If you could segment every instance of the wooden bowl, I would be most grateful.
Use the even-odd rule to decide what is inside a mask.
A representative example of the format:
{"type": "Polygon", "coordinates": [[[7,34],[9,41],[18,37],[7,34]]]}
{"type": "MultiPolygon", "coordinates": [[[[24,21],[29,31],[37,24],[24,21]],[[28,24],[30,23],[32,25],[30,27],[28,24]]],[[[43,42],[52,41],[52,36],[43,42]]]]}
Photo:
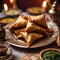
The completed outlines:
{"type": "Polygon", "coordinates": [[[39,53],[39,55],[40,59],[43,60],[42,55],[44,52],[52,50],[50,51],[53,51],[60,52],[60,49],[54,48],[48,48],[43,50],[39,53]]]}

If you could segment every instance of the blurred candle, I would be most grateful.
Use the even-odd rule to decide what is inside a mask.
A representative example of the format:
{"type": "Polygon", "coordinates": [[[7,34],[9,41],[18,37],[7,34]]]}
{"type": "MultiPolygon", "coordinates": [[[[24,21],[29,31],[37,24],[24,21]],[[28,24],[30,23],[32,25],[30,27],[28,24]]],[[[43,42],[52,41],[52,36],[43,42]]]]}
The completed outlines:
{"type": "Polygon", "coordinates": [[[56,1],[55,1],[52,6],[53,7],[57,6],[56,5],[56,1]]]}
{"type": "Polygon", "coordinates": [[[53,14],[53,10],[49,10],[49,13],[53,14]]]}
{"type": "Polygon", "coordinates": [[[43,1],[42,7],[45,11],[47,3],[46,1],[43,1]]]}
{"type": "Polygon", "coordinates": [[[51,8],[49,11],[50,14],[54,14],[55,13],[54,8],[51,8]]]}
{"type": "Polygon", "coordinates": [[[7,4],[4,4],[4,11],[8,11],[8,7],[7,4]]]}
{"type": "Polygon", "coordinates": [[[10,0],[10,3],[13,4],[14,0],[10,0]]]}

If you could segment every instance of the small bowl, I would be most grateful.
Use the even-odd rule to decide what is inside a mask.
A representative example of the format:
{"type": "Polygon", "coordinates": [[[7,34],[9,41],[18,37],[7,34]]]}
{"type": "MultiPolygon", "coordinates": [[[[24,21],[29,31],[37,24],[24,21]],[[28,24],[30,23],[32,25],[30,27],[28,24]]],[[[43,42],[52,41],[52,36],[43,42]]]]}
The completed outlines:
{"type": "Polygon", "coordinates": [[[41,14],[45,11],[40,7],[29,7],[31,8],[27,8],[27,12],[30,14],[37,15],[41,14]]]}
{"type": "Polygon", "coordinates": [[[19,14],[23,11],[19,9],[18,10],[10,9],[6,12],[5,13],[4,11],[5,15],[10,16],[14,16],[12,17],[16,16],[14,17],[21,15],[19,14]]]}
{"type": "Polygon", "coordinates": [[[52,48],[49,48],[42,50],[39,55],[40,59],[43,60],[42,55],[44,52],[51,51],[55,51],[60,53],[60,49],[52,48]]]}
{"type": "Polygon", "coordinates": [[[15,18],[11,17],[5,17],[0,19],[0,23],[5,24],[11,23],[15,21],[15,18]]]}

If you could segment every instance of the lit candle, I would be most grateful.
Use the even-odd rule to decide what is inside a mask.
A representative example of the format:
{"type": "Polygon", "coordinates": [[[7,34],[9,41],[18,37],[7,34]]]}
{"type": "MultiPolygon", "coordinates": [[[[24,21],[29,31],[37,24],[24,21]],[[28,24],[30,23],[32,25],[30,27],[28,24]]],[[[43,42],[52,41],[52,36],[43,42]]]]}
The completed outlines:
{"type": "Polygon", "coordinates": [[[10,3],[13,4],[14,0],[10,0],[10,3]]]}
{"type": "Polygon", "coordinates": [[[4,10],[5,12],[8,11],[8,7],[7,4],[4,4],[4,10]]]}
{"type": "Polygon", "coordinates": [[[16,4],[16,0],[10,0],[11,6],[12,4],[11,8],[14,9],[18,9],[16,4]]]}
{"type": "Polygon", "coordinates": [[[47,3],[46,1],[43,1],[42,7],[45,11],[47,3]]]}

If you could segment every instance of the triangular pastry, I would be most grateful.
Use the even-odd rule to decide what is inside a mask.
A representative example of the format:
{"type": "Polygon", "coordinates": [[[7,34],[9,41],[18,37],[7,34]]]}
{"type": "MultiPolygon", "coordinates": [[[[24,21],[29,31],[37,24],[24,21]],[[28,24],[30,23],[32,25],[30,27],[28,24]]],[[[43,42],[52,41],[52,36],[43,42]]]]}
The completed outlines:
{"type": "Polygon", "coordinates": [[[30,46],[36,39],[38,42],[39,39],[45,36],[50,36],[52,34],[50,33],[54,31],[50,29],[49,29],[46,22],[45,18],[45,14],[42,14],[38,16],[26,16],[20,15],[17,20],[8,27],[8,28],[12,30],[15,35],[17,39],[18,38],[22,39],[26,41],[27,46],[30,46]],[[12,28],[13,28],[14,29],[12,29],[12,28]]]}
{"type": "Polygon", "coordinates": [[[27,25],[27,21],[28,21],[26,18],[21,15],[20,15],[17,20],[8,27],[10,29],[14,28],[18,28],[25,27],[27,25]]]}
{"type": "Polygon", "coordinates": [[[27,30],[25,31],[30,33],[31,32],[36,32],[44,34],[48,36],[51,34],[47,32],[47,30],[33,23],[28,21],[27,25],[25,30],[27,30]]]}
{"type": "Polygon", "coordinates": [[[21,34],[20,33],[20,32],[24,32],[25,30],[25,28],[21,28],[23,29],[19,29],[15,30],[15,28],[13,32],[17,35],[21,34]]]}
{"type": "Polygon", "coordinates": [[[25,32],[29,32],[40,31],[40,27],[31,22],[28,21],[27,25],[25,30],[27,31],[25,32]]]}
{"type": "Polygon", "coordinates": [[[21,32],[23,36],[27,43],[27,46],[29,46],[36,40],[42,37],[43,37],[43,35],[36,33],[29,33],[29,34],[26,32],[21,32]]]}
{"type": "Polygon", "coordinates": [[[24,19],[29,20],[31,18],[29,16],[21,15],[24,19]]]}
{"type": "Polygon", "coordinates": [[[46,22],[45,15],[46,14],[42,14],[42,15],[35,16],[31,16],[29,21],[33,22],[40,26],[47,28],[48,27],[46,22]]]}
{"type": "Polygon", "coordinates": [[[16,36],[16,38],[23,38],[23,35],[22,34],[18,34],[20,35],[16,36]]]}
{"type": "Polygon", "coordinates": [[[43,37],[43,35],[36,33],[31,33],[28,35],[27,42],[27,46],[30,46],[32,43],[38,39],[43,37]]]}
{"type": "Polygon", "coordinates": [[[28,33],[26,32],[21,32],[22,35],[26,41],[27,43],[28,33]]]}

